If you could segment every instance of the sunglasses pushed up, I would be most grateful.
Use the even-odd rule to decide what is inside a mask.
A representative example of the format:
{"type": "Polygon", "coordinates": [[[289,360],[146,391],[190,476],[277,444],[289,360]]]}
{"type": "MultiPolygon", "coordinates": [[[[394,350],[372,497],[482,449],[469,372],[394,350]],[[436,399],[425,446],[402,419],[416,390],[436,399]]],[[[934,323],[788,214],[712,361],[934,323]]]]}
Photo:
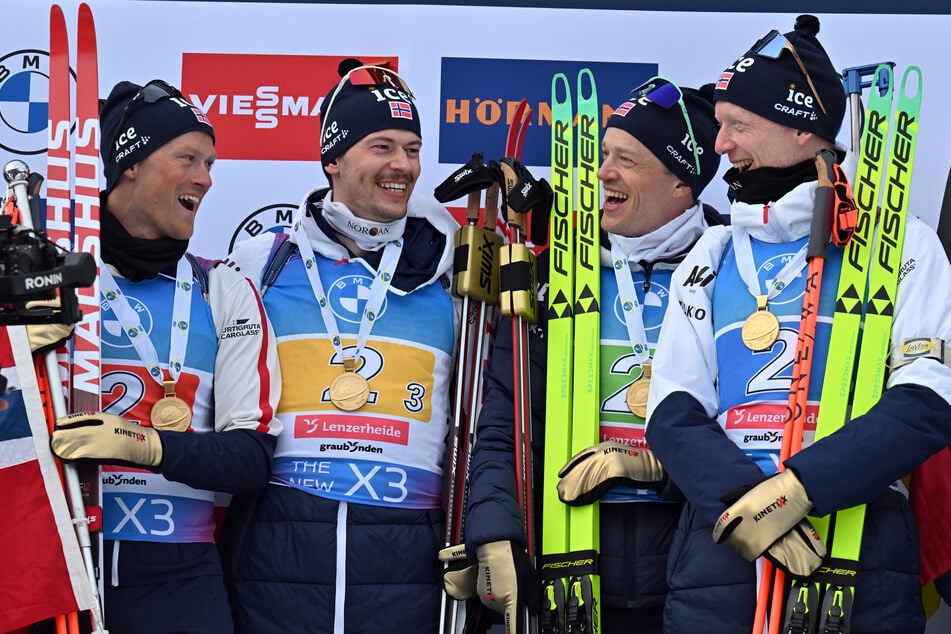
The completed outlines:
{"type": "Polygon", "coordinates": [[[415,98],[406,81],[397,72],[381,66],[371,66],[367,65],[354,68],[347,73],[341,78],[329,99],[328,104],[321,121],[320,136],[321,142],[323,142],[325,131],[325,126],[336,98],[348,80],[354,86],[384,86],[388,85],[401,91],[407,95],[410,100],[415,98]]]}
{"type": "Polygon", "coordinates": [[[656,76],[630,92],[638,96],[642,97],[667,110],[678,104],[686,126],[695,163],[696,173],[699,177],[701,171],[697,144],[692,127],[691,121],[684,102],[682,90],[675,84],[666,78],[656,76]]]}
{"type": "Polygon", "coordinates": [[[108,161],[113,161],[119,136],[123,133],[129,118],[136,108],[142,104],[153,104],[163,99],[176,97],[184,99],[182,93],[176,88],[161,80],[152,80],[137,92],[123,110],[120,120],[110,141],[110,147],[108,161]]]}
{"type": "Polygon", "coordinates": [[[813,95],[823,115],[827,116],[826,109],[806,67],[792,43],[782,34],[774,29],[758,41],[751,49],[751,53],[764,57],[778,59],[784,49],[790,52],[802,72],[813,95]]]}

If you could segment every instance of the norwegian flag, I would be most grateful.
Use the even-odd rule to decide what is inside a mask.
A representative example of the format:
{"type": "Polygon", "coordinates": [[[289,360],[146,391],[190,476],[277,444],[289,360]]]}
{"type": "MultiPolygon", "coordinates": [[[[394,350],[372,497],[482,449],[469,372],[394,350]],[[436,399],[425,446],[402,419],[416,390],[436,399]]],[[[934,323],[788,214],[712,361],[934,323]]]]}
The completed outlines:
{"type": "Polygon", "coordinates": [[[916,518],[919,536],[921,561],[920,582],[924,585],[951,570],[951,518],[944,508],[944,504],[935,504],[935,500],[946,500],[951,493],[951,448],[945,447],[922,464],[911,474],[909,487],[909,500],[916,518]]]}
{"type": "Polygon", "coordinates": [[[734,74],[733,72],[728,71],[724,71],[721,75],[719,79],[716,84],[716,89],[721,90],[726,90],[734,74]]]}
{"type": "Polygon", "coordinates": [[[412,109],[409,103],[398,101],[389,101],[390,109],[392,118],[398,118],[413,119],[412,109]]]}
{"type": "Polygon", "coordinates": [[[213,126],[210,120],[204,112],[198,108],[192,107],[192,110],[195,115],[197,120],[201,123],[205,124],[209,126],[213,126]]]}
{"type": "Polygon", "coordinates": [[[627,101],[619,106],[614,112],[615,115],[624,116],[634,107],[635,103],[634,101],[627,101]]]}
{"type": "Polygon", "coordinates": [[[63,491],[49,447],[49,439],[25,329],[18,327],[0,328],[0,366],[8,387],[0,400],[0,488],[4,493],[3,511],[6,519],[0,524],[0,631],[6,632],[58,615],[91,608],[94,601],[63,491]]]}

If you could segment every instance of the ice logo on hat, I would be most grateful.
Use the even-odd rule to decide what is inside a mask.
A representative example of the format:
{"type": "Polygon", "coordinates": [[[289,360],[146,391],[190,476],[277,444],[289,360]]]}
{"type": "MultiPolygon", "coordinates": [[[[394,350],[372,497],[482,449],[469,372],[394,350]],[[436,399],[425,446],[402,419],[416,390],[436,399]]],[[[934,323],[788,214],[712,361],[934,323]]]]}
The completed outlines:
{"type": "Polygon", "coordinates": [[[813,96],[799,91],[798,92],[796,84],[790,84],[785,100],[786,103],[778,103],[774,104],[774,108],[780,112],[795,117],[814,121],[819,118],[815,110],[816,103],[813,96]]]}

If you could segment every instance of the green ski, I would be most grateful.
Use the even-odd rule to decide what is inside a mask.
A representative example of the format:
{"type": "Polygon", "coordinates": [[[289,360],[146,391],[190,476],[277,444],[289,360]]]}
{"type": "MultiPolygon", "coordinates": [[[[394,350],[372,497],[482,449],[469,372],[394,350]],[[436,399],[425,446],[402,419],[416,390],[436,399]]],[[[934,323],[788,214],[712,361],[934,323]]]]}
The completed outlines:
{"type": "MultiPolygon", "coordinates": [[[[600,371],[600,290],[599,189],[596,175],[599,165],[599,108],[593,74],[589,69],[582,69],[577,78],[576,171],[577,203],[575,241],[574,346],[573,393],[571,435],[571,456],[599,442],[600,407],[599,379],[600,371]]],[[[600,579],[597,573],[599,541],[599,503],[569,508],[569,549],[583,565],[569,580],[566,631],[570,634],[577,632],[600,632],[600,579]]]]}
{"type": "Polygon", "coordinates": [[[599,107],[593,73],[587,68],[578,73],[576,89],[578,112],[573,118],[571,92],[566,75],[555,75],[552,90],[552,185],[555,196],[550,245],[548,366],[552,371],[547,387],[545,461],[541,571],[543,582],[543,606],[539,630],[556,633],[600,632],[600,584],[597,572],[599,527],[598,504],[568,508],[556,498],[557,473],[572,455],[598,442],[599,422],[600,281],[599,234],[599,193],[596,175],[599,163],[599,107]],[[572,218],[573,192],[577,200],[576,218],[572,218]]]}
{"type": "MultiPolygon", "coordinates": [[[[890,118],[893,83],[889,75],[888,91],[882,94],[871,92],[862,143],[855,189],[855,200],[858,210],[857,229],[845,252],[834,315],[816,436],[816,441],[829,435],[848,421],[865,414],[883,392],[900,265],[917,130],[922,86],[920,68],[912,66],[904,72],[894,117],[890,118]],[[886,165],[887,171],[881,211],[876,223],[879,190],[886,165]],[[913,76],[917,93],[909,97],[907,90],[913,76]]],[[[817,579],[826,586],[818,614],[817,631],[846,634],[849,630],[866,507],[861,505],[813,521],[820,535],[829,547],[827,562],[817,573],[817,579]]],[[[889,65],[881,65],[876,73],[892,73],[889,65]]]]}
{"type": "Polygon", "coordinates": [[[559,501],[556,488],[558,470],[571,457],[570,428],[571,424],[573,361],[572,353],[574,288],[573,150],[573,113],[571,93],[567,77],[563,74],[554,75],[552,86],[552,118],[551,181],[553,200],[549,245],[550,265],[547,320],[548,324],[545,441],[542,509],[543,515],[539,569],[542,580],[542,598],[539,628],[543,634],[561,634],[565,631],[566,581],[561,575],[564,558],[558,556],[568,552],[568,507],[559,501]]]}

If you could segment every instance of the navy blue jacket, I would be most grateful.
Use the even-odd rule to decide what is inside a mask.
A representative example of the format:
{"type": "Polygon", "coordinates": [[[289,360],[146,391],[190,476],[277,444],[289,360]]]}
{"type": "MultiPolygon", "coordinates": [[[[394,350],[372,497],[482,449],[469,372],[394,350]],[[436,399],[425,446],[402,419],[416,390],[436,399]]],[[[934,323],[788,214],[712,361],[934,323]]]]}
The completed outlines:
{"type": "MultiPolygon", "coordinates": [[[[465,541],[470,558],[474,558],[476,547],[502,539],[525,545],[522,513],[516,503],[516,484],[514,474],[512,336],[510,319],[502,319],[499,325],[489,365],[484,375],[484,402],[479,417],[476,443],[470,464],[468,506],[465,527],[465,541]]],[[[660,609],[667,591],[665,576],[666,559],[680,507],[677,503],[636,502],[600,504],[600,564],[602,613],[613,609],[660,609]]],[[[537,261],[539,292],[539,322],[530,327],[530,364],[534,487],[536,507],[536,545],[541,543],[540,536],[543,529],[541,499],[545,429],[546,342],[547,324],[546,295],[548,271],[548,252],[544,251],[537,261]]]]}

